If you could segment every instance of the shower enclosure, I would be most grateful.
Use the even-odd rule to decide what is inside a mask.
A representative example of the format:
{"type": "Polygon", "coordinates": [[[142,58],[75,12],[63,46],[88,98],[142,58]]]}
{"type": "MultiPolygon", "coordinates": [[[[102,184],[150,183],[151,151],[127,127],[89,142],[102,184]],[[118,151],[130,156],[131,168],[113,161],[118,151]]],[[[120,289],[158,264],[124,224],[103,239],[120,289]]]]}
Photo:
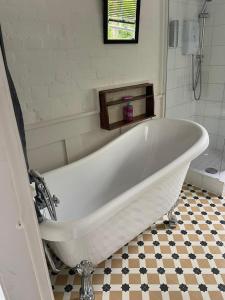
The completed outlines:
{"type": "Polygon", "coordinates": [[[169,20],[179,20],[179,42],[177,48],[168,48],[167,79],[166,117],[191,119],[201,124],[208,130],[210,137],[210,146],[202,155],[192,162],[189,173],[188,180],[200,187],[208,189],[220,195],[223,191],[225,176],[225,89],[225,4],[225,0],[212,0],[186,1],[169,0],[169,20]],[[188,55],[183,55],[182,50],[184,22],[192,20],[199,24],[196,33],[199,42],[196,52],[188,55]]]}

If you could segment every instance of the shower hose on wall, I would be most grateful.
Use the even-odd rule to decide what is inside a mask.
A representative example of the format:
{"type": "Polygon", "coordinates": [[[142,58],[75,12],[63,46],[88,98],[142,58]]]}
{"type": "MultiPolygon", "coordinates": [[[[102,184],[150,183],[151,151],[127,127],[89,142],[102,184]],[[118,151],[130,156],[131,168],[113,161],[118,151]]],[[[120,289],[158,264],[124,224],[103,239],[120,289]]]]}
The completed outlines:
{"type": "Polygon", "coordinates": [[[206,20],[209,16],[208,10],[207,7],[208,2],[210,2],[213,0],[205,0],[203,6],[199,15],[199,25],[200,29],[199,38],[199,47],[198,52],[196,55],[192,55],[192,87],[194,94],[194,98],[196,101],[200,100],[202,92],[202,66],[204,55],[203,51],[204,47],[205,28],[206,20]]]}

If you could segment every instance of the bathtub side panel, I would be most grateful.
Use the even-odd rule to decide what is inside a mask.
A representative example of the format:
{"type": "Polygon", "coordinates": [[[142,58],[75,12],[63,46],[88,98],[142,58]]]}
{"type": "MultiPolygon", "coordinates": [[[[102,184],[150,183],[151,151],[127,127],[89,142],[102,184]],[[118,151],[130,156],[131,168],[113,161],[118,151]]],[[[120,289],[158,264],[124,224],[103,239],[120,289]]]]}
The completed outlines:
{"type": "Polygon", "coordinates": [[[51,242],[51,247],[63,262],[70,267],[76,266],[81,260],[86,259],[91,261],[95,264],[97,264],[104,260],[151,225],[169,211],[178,199],[181,188],[189,166],[189,164],[185,164],[176,169],[172,172],[164,176],[130,200],[129,204],[125,209],[121,210],[97,228],[90,228],[90,231],[84,236],[76,240],[72,240],[64,242],[51,242]]]}

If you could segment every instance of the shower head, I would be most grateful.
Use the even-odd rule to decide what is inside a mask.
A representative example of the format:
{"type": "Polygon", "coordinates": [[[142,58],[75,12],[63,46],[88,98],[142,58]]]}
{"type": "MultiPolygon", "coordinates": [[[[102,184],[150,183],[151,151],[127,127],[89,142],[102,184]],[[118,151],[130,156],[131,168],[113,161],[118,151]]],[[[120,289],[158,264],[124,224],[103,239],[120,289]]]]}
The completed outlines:
{"type": "Polygon", "coordinates": [[[202,7],[201,11],[199,15],[200,18],[207,18],[208,17],[207,6],[208,2],[212,2],[214,0],[205,0],[202,7]]]}

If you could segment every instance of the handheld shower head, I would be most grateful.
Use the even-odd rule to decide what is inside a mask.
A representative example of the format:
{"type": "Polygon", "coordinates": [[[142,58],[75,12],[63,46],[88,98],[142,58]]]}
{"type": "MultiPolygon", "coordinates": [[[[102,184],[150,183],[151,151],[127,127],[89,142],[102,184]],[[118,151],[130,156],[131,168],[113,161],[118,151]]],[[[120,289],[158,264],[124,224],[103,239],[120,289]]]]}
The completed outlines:
{"type": "Polygon", "coordinates": [[[208,2],[212,2],[212,0],[205,0],[202,7],[200,14],[200,15],[203,14],[207,13],[206,10],[207,10],[207,6],[208,2]]]}

